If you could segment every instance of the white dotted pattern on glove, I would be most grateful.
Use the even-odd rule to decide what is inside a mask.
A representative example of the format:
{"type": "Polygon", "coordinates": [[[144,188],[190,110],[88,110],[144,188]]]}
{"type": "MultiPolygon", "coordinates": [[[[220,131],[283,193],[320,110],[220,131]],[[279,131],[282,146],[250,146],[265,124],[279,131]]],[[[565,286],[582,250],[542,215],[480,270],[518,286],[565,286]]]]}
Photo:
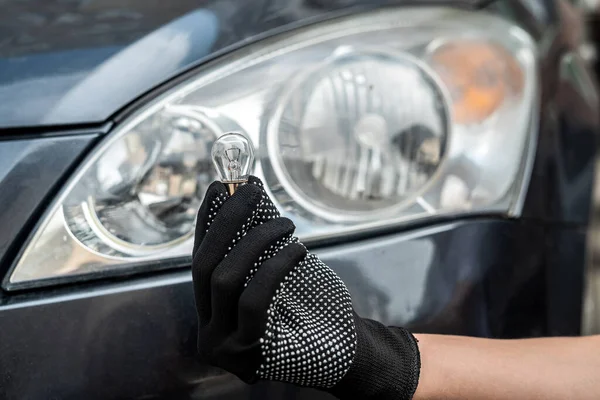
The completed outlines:
{"type": "Polygon", "coordinates": [[[268,311],[267,330],[261,344],[264,361],[256,373],[260,378],[298,384],[304,386],[330,388],[341,380],[350,367],[355,354],[357,340],[354,325],[351,297],[345,285],[336,274],[313,254],[309,254],[303,261],[288,274],[277,291],[268,311]]]}
{"type": "Polygon", "coordinates": [[[227,199],[227,195],[223,193],[219,193],[215,198],[211,200],[211,203],[208,215],[206,226],[206,232],[208,232],[211,224],[217,216],[218,212],[223,204],[227,199]]]}
{"type": "Polygon", "coordinates": [[[297,243],[298,239],[290,234],[284,238],[278,241],[274,244],[269,247],[265,252],[254,265],[249,274],[246,278],[244,287],[246,287],[257,271],[260,266],[264,262],[278,253],[282,249],[286,246],[293,243],[297,243]]]}
{"type": "MultiPolygon", "coordinates": [[[[235,244],[253,227],[257,226],[271,219],[280,217],[280,213],[269,198],[264,191],[264,187],[262,183],[256,183],[256,185],[263,189],[262,198],[258,205],[246,222],[237,233],[236,238],[233,239],[231,245],[228,249],[230,251],[235,244]]],[[[228,199],[228,195],[224,193],[219,193],[212,201],[206,225],[206,231],[207,233],[224,202],[228,199]]],[[[271,256],[274,254],[270,249],[265,253],[272,253],[271,256]]],[[[264,261],[270,257],[270,256],[262,260],[264,261]]]]}
{"type": "MultiPolygon", "coordinates": [[[[280,213],[266,194],[262,183],[257,183],[257,185],[263,189],[262,197],[255,214],[254,214],[249,224],[249,228],[260,225],[269,220],[280,217],[280,213]]],[[[294,237],[290,234],[276,242],[276,243],[270,246],[254,265],[248,276],[246,277],[245,286],[247,286],[250,281],[262,263],[263,263],[276,254],[287,245],[298,242],[298,239],[294,237]]]]}
{"type": "MultiPolygon", "coordinates": [[[[278,210],[264,191],[264,187],[262,183],[254,183],[258,186],[263,189],[262,197],[256,209],[237,233],[236,238],[233,239],[231,245],[228,249],[230,251],[241,238],[245,236],[250,229],[272,219],[280,217],[280,214],[278,210]]],[[[298,239],[290,235],[270,246],[254,265],[245,281],[245,287],[249,283],[261,264],[276,254],[287,245],[298,242],[298,239]]],[[[219,210],[227,199],[228,195],[224,193],[220,193],[212,202],[206,227],[206,232],[217,215],[219,210]]]]}

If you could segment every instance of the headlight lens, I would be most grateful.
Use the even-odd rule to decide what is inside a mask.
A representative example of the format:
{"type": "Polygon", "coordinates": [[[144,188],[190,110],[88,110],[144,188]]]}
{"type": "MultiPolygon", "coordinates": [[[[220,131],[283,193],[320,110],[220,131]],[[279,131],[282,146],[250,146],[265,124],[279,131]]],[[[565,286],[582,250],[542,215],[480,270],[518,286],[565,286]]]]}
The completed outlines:
{"type": "Polygon", "coordinates": [[[139,123],[125,135],[121,136],[104,151],[78,181],[69,196],[65,198],[62,209],[67,227],[73,236],[91,250],[107,255],[120,256],[141,256],[170,247],[190,237],[203,193],[216,176],[210,166],[210,153],[212,143],[219,133],[201,119],[166,110],[139,123]]]}
{"type": "Polygon", "coordinates": [[[204,67],[196,76],[156,99],[120,126],[88,159],[61,194],[24,251],[5,286],[51,283],[51,279],[117,270],[158,260],[163,267],[168,260],[189,256],[196,212],[207,187],[217,177],[209,154],[213,140],[231,129],[247,134],[257,147],[255,174],[262,178],[280,210],[296,222],[298,236],[306,241],[399,224],[437,214],[491,212],[518,215],[534,141],[537,91],[535,45],[528,35],[510,23],[496,16],[450,9],[421,7],[390,9],[323,23],[254,44],[204,67]]]}
{"type": "Polygon", "coordinates": [[[392,212],[424,188],[438,169],[444,152],[449,126],[445,99],[441,87],[427,67],[411,57],[383,51],[364,51],[340,48],[339,53],[312,70],[298,74],[292,82],[285,85],[266,127],[266,145],[270,153],[270,163],[297,203],[316,215],[329,220],[348,221],[354,219],[372,219],[372,213],[392,212]]]}

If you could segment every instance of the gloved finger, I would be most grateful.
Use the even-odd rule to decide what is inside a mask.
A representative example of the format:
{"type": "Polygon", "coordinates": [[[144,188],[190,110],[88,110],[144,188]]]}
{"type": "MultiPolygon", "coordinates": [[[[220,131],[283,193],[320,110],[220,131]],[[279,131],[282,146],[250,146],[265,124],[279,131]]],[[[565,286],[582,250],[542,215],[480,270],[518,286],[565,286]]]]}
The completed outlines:
{"type": "Polygon", "coordinates": [[[252,229],[241,239],[227,256],[215,269],[211,277],[212,313],[210,325],[215,327],[222,335],[235,330],[238,312],[238,303],[248,277],[255,271],[262,269],[261,263],[277,252],[284,243],[292,237],[295,227],[292,221],[287,218],[277,218],[264,223],[252,229]]]}
{"type": "Polygon", "coordinates": [[[211,289],[210,281],[213,270],[220,263],[235,244],[246,232],[250,228],[251,222],[257,212],[258,207],[262,198],[262,193],[260,188],[254,185],[243,185],[231,196],[225,201],[216,214],[208,208],[205,212],[204,220],[209,227],[193,257],[192,268],[197,309],[201,324],[206,323],[210,317],[210,298],[211,289]]]}
{"type": "MultiPolygon", "coordinates": [[[[224,202],[230,197],[224,184],[219,181],[215,181],[208,188],[198,213],[194,239],[194,244],[192,253],[192,257],[194,257],[207,232],[210,225],[219,211],[224,202]]],[[[262,196],[261,201],[264,206],[264,214],[269,214],[278,217],[279,213],[266,193],[262,181],[251,174],[248,179],[248,184],[253,185],[262,192],[262,196]]],[[[235,194],[239,193],[238,189],[235,194]]]]}
{"type": "Polygon", "coordinates": [[[273,257],[263,263],[258,270],[240,297],[238,308],[238,335],[246,340],[257,340],[263,336],[266,330],[267,318],[267,312],[282,283],[294,268],[304,260],[307,254],[306,248],[300,243],[293,243],[286,246],[282,249],[273,257]]]}
{"type": "Polygon", "coordinates": [[[195,230],[194,243],[192,254],[192,258],[195,255],[208,229],[210,222],[209,222],[216,214],[228,196],[225,186],[219,181],[214,181],[208,188],[198,212],[195,230]]]}
{"type": "Polygon", "coordinates": [[[253,175],[248,175],[248,182],[249,184],[253,184],[260,187],[260,188],[264,188],[264,184],[261,179],[253,175]]]}
{"type": "Polygon", "coordinates": [[[256,224],[266,220],[271,218],[275,218],[281,216],[279,210],[275,206],[272,200],[268,195],[261,180],[255,176],[251,175],[248,178],[248,184],[251,184],[257,186],[262,190],[263,194],[262,202],[261,206],[262,210],[257,217],[256,224]]]}

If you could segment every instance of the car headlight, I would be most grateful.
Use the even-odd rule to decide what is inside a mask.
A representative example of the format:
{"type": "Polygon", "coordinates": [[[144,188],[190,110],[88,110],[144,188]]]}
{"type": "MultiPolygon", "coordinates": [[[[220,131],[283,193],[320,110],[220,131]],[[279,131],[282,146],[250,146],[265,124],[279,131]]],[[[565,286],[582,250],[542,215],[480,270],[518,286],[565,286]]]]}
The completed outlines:
{"type": "Polygon", "coordinates": [[[532,157],[537,112],[536,50],[533,40],[522,30],[501,18],[480,12],[421,7],[389,9],[322,23],[256,43],[202,67],[193,77],[166,92],[125,121],[87,159],[57,199],[13,269],[7,286],[48,283],[52,279],[118,271],[137,265],[171,266],[174,259],[189,259],[195,216],[206,188],[216,177],[210,158],[210,148],[215,139],[229,130],[244,132],[257,146],[255,174],[263,179],[278,207],[296,222],[298,237],[307,241],[392,226],[437,215],[496,212],[509,216],[518,215],[532,157]]]}

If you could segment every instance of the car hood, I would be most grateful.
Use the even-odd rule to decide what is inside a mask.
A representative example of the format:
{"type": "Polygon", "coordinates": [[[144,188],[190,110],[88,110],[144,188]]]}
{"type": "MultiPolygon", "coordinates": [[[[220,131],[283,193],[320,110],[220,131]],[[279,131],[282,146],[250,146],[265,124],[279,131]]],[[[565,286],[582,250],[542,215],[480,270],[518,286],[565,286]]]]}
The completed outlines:
{"type": "MultiPolygon", "coordinates": [[[[367,7],[398,2],[398,0],[293,0],[170,0],[23,0],[3,3],[0,15],[0,128],[31,127],[49,125],[64,125],[102,122],[132,101],[157,85],[229,46],[245,41],[265,32],[345,9],[367,7]]],[[[465,2],[475,4],[475,0],[465,2]]]]}

